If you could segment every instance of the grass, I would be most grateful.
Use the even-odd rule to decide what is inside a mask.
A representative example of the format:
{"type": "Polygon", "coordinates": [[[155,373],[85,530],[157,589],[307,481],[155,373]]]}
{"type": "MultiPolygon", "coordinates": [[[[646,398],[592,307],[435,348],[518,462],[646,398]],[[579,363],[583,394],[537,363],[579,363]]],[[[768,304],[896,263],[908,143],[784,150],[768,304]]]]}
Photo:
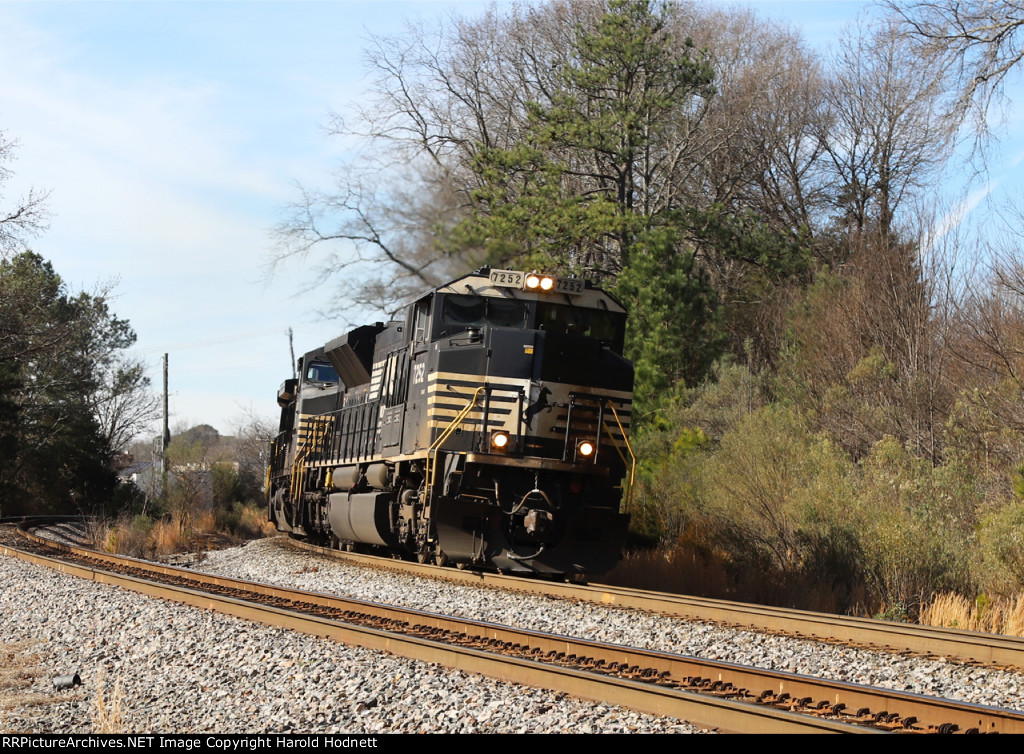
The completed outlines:
{"type": "Polygon", "coordinates": [[[748,568],[742,571],[731,568],[722,556],[686,542],[680,545],[628,551],[618,565],[608,573],[594,579],[610,585],[727,600],[842,614],[845,606],[863,603],[866,595],[861,591],[840,591],[811,576],[783,580],[773,573],[748,568]]]}
{"type": "MultiPolygon", "coordinates": [[[[44,667],[41,655],[34,650],[39,642],[32,640],[0,644],[0,734],[23,733],[38,733],[42,731],[25,731],[13,729],[8,719],[8,712],[42,705],[57,704],[71,700],[80,701],[86,697],[82,690],[53,691],[41,692],[29,690],[39,679],[50,672],[44,667]]],[[[116,734],[125,732],[123,721],[124,693],[119,679],[109,691],[105,688],[102,668],[97,672],[96,694],[93,700],[91,732],[116,734]]]]}
{"type": "Polygon", "coordinates": [[[37,642],[33,641],[0,644],[0,716],[0,732],[7,733],[25,732],[12,730],[6,714],[12,710],[42,705],[59,703],[68,699],[67,693],[49,692],[37,692],[29,690],[38,678],[47,674],[40,656],[35,650],[37,642]]]}
{"type": "Polygon", "coordinates": [[[217,513],[206,511],[185,517],[175,516],[153,520],[146,516],[123,516],[97,524],[91,534],[92,541],[103,551],[154,560],[177,554],[202,551],[240,543],[246,540],[278,534],[268,520],[262,507],[243,506],[239,504],[228,511],[217,513]]]}
{"type": "Polygon", "coordinates": [[[1024,596],[991,600],[980,598],[972,600],[956,594],[947,593],[936,596],[921,612],[919,620],[920,624],[1013,636],[1024,636],[1024,596]]]}
{"type": "MultiPolygon", "coordinates": [[[[598,580],[608,584],[761,604],[772,604],[802,609],[839,614],[845,612],[836,608],[839,600],[825,585],[808,583],[785,586],[749,576],[738,580],[727,575],[727,569],[720,559],[692,548],[678,547],[628,551],[616,568],[598,580]]],[[[973,599],[950,592],[936,596],[921,608],[916,622],[920,624],[1011,636],[1024,636],[1024,596],[990,599],[985,596],[973,599]]],[[[880,616],[889,620],[913,620],[905,613],[892,608],[880,616]]],[[[845,611],[850,614],[878,616],[877,611],[870,612],[861,608],[845,611]]]]}
{"type": "Polygon", "coordinates": [[[97,675],[97,689],[93,707],[92,724],[92,732],[103,734],[116,734],[125,732],[123,721],[123,703],[124,699],[123,688],[119,678],[108,693],[105,688],[102,668],[97,675]]]}

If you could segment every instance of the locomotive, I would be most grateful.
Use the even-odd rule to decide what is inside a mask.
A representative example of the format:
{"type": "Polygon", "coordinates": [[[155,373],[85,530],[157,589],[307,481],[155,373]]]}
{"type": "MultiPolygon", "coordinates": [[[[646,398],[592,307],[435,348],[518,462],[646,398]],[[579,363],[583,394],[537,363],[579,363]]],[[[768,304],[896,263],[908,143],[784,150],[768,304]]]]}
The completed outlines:
{"type": "Polygon", "coordinates": [[[618,562],[630,515],[619,510],[627,498],[636,463],[629,442],[633,379],[633,365],[622,355],[626,312],[614,297],[584,279],[484,268],[430,291],[408,306],[398,320],[359,327],[299,358],[297,378],[285,380],[279,391],[280,432],[272,442],[266,491],[270,519],[282,533],[342,550],[382,548],[394,555],[430,562],[524,574],[563,576],[604,573],[618,562]]]}

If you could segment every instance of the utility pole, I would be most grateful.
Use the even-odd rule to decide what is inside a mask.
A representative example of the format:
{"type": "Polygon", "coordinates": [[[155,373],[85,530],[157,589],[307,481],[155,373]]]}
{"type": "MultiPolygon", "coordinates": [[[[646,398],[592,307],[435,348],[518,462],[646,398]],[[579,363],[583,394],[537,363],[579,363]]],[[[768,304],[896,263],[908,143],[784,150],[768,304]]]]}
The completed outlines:
{"type": "Polygon", "coordinates": [[[291,366],[293,374],[293,379],[297,377],[296,371],[296,360],[294,355],[293,336],[293,331],[291,327],[289,327],[287,332],[289,341],[289,345],[291,361],[291,366]]]}
{"type": "Polygon", "coordinates": [[[167,461],[167,448],[170,442],[168,400],[168,355],[166,352],[163,357],[163,430],[161,446],[161,475],[166,485],[167,461]]]}

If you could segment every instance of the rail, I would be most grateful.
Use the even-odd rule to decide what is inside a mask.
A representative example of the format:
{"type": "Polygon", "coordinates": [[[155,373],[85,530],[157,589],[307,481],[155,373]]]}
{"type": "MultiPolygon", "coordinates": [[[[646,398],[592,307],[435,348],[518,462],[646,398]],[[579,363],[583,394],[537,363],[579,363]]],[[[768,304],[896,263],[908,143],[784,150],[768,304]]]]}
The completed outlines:
{"type": "Polygon", "coordinates": [[[62,552],[61,560],[22,545],[11,547],[0,540],[0,554],[13,555],[75,575],[267,623],[482,674],[685,720],[707,727],[740,732],[904,732],[913,733],[978,732],[1024,733],[1024,713],[885,689],[650,650],[640,649],[380,604],[219,577],[48,543],[45,547],[62,552]]]}

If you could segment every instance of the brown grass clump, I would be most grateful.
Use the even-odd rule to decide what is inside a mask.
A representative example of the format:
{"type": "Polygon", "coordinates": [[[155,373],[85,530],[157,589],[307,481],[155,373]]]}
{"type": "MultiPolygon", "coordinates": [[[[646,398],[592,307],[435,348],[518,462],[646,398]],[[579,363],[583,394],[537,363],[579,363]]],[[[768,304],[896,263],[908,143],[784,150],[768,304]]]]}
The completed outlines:
{"type": "Polygon", "coordinates": [[[124,733],[123,708],[124,694],[120,679],[115,682],[108,696],[105,688],[103,671],[101,667],[97,675],[97,688],[92,719],[92,732],[102,734],[113,734],[124,733]]]}
{"type": "Polygon", "coordinates": [[[155,522],[149,535],[149,539],[154,555],[161,557],[188,550],[189,538],[181,526],[175,521],[160,520],[155,522]]]}
{"type": "Polygon", "coordinates": [[[947,593],[938,595],[922,609],[919,619],[921,624],[1012,636],[1024,636],[1024,596],[992,600],[982,597],[972,600],[956,594],[947,593]]]}
{"type": "MultiPolygon", "coordinates": [[[[32,651],[37,641],[24,641],[0,645],[0,713],[26,707],[57,703],[67,698],[54,692],[34,692],[28,690],[39,677],[45,675],[46,670],[42,668],[40,655],[32,651]]],[[[0,719],[0,733],[22,732],[12,730],[5,714],[0,719]]]]}
{"type": "Polygon", "coordinates": [[[195,515],[194,520],[193,527],[196,532],[205,534],[218,532],[217,516],[211,511],[204,511],[195,515]]]}
{"type": "Polygon", "coordinates": [[[598,580],[606,583],[621,586],[644,589],[652,589],[681,594],[703,594],[726,591],[726,579],[721,563],[713,558],[705,556],[690,548],[674,547],[642,550],[627,552],[617,566],[598,580]]]}
{"type": "Polygon", "coordinates": [[[266,512],[263,508],[245,507],[242,511],[238,528],[241,535],[253,538],[263,538],[276,536],[279,534],[274,523],[268,520],[266,512]]]}
{"type": "Polygon", "coordinates": [[[247,506],[237,503],[225,510],[199,512],[186,517],[175,515],[155,520],[145,515],[134,516],[122,515],[113,520],[97,522],[90,527],[91,541],[103,551],[147,559],[159,559],[182,553],[194,553],[209,549],[240,544],[242,540],[274,536],[278,533],[273,525],[267,520],[265,510],[258,506],[247,506]]]}

